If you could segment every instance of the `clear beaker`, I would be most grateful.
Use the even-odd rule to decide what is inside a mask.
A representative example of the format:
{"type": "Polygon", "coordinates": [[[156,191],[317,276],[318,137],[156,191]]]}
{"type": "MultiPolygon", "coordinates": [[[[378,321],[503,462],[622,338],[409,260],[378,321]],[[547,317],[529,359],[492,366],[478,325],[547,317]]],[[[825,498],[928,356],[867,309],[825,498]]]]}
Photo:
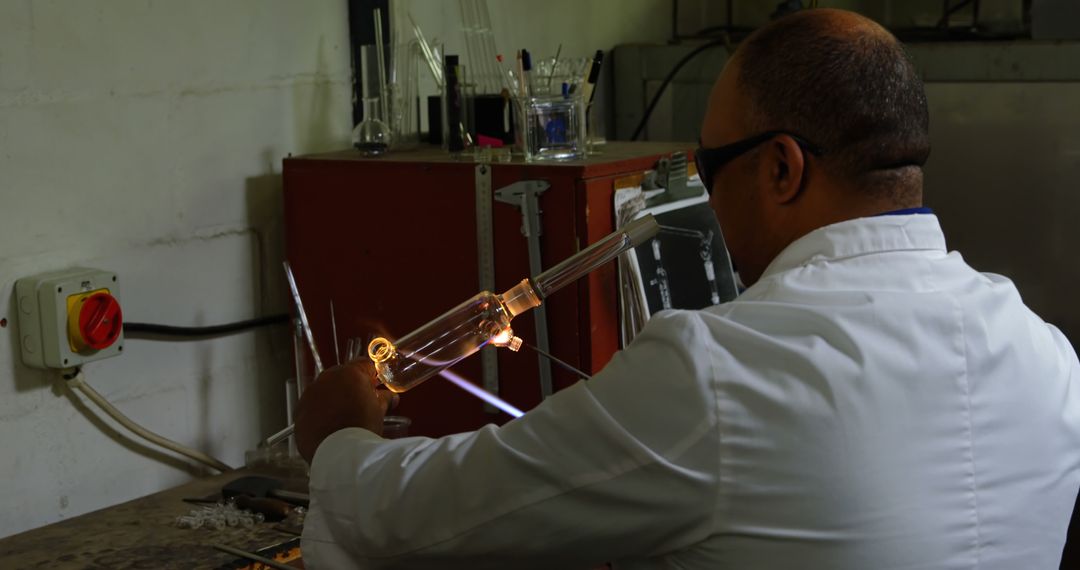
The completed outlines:
{"type": "Polygon", "coordinates": [[[530,97],[520,97],[515,99],[515,134],[517,143],[524,155],[526,161],[573,160],[584,158],[586,147],[585,112],[583,99],[579,93],[564,95],[546,95],[530,97]]]}
{"type": "Polygon", "coordinates": [[[392,62],[391,79],[383,96],[388,99],[389,117],[385,120],[390,126],[393,136],[392,149],[409,149],[418,146],[420,140],[419,121],[417,106],[418,63],[420,55],[419,43],[415,41],[395,45],[391,55],[392,62]]]}
{"type": "Polygon", "coordinates": [[[606,144],[604,114],[604,110],[594,103],[586,106],[586,129],[587,153],[590,155],[600,154],[604,145],[606,144]]]}

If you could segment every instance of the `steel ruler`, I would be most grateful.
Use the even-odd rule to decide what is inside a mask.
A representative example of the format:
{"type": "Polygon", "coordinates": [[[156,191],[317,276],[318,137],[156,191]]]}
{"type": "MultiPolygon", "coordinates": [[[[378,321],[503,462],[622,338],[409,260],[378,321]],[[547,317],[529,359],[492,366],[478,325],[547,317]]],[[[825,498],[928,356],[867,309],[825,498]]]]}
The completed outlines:
{"type": "MultiPolygon", "coordinates": [[[[493,206],[493,197],[491,177],[491,165],[487,163],[478,163],[475,168],[475,200],[477,232],[476,236],[478,265],[479,290],[495,293],[493,206]]],[[[497,395],[499,391],[498,366],[496,347],[489,345],[481,349],[480,354],[482,370],[482,385],[485,390],[497,395]]],[[[500,411],[490,404],[484,403],[485,413],[495,414],[500,411]]]]}

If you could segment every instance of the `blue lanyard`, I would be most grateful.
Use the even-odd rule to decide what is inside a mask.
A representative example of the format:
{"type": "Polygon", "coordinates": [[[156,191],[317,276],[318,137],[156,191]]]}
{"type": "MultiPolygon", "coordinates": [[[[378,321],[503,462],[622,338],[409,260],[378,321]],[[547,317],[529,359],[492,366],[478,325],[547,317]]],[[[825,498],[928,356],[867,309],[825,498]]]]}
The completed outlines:
{"type": "Polygon", "coordinates": [[[926,207],[916,207],[912,208],[909,208],[889,211],[874,215],[876,216],[908,215],[919,214],[933,214],[933,209],[926,207]]]}

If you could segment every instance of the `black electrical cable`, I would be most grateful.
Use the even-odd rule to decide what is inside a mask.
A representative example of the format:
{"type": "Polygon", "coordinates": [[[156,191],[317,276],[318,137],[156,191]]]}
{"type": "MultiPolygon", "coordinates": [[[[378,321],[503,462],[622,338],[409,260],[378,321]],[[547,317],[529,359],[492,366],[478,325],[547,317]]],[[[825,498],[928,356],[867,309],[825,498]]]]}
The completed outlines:
{"type": "Polygon", "coordinates": [[[644,130],[649,119],[664,92],[679,71],[690,61],[699,54],[711,48],[719,46],[728,46],[730,43],[730,38],[725,34],[722,38],[711,41],[700,46],[690,52],[679,61],[672,69],[665,78],[659,87],[653,98],[647,107],[643,116],[632,136],[630,141],[636,141],[644,130]]]}
{"type": "Polygon", "coordinates": [[[219,336],[237,333],[257,328],[290,323],[291,317],[287,314],[277,314],[241,321],[216,325],[192,327],[166,325],[149,323],[125,322],[123,328],[125,335],[134,336],[148,335],[185,338],[219,336]]]}

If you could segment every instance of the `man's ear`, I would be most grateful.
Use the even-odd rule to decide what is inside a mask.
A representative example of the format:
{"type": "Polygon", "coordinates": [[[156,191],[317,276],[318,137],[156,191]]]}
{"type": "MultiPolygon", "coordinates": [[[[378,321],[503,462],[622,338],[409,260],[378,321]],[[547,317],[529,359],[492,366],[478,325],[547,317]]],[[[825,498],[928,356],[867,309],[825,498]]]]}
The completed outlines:
{"type": "Polygon", "coordinates": [[[778,135],[764,146],[760,157],[764,186],[769,190],[767,194],[776,204],[787,204],[797,198],[805,184],[805,157],[802,150],[792,137],[785,135],[778,135]]]}

